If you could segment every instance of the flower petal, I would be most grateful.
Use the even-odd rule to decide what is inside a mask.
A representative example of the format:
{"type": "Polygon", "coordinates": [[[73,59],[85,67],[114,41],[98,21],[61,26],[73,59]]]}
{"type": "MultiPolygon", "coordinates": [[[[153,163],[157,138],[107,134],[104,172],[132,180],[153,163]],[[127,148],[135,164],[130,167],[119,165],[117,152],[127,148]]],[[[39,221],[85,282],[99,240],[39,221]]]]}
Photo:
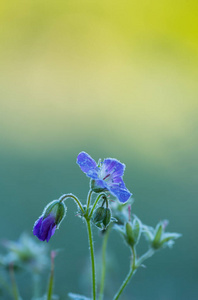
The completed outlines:
{"type": "Polygon", "coordinates": [[[55,219],[54,215],[50,214],[43,220],[41,227],[40,228],[40,233],[38,237],[40,239],[43,241],[45,241],[46,240],[48,236],[48,232],[50,231],[51,225],[54,226],[55,224],[55,219]]]}
{"type": "Polygon", "coordinates": [[[112,182],[108,182],[109,187],[110,187],[113,186],[111,187],[119,185],[120,188],[126,189],[126,187],[122,178],[120,177],[112,177],[114,178],[110,181],[112,182]]]}
{"type": "Polygon", "coordinates": [[[35,222],[33,230],[33,234],[38,237],[38,236],[40,232],[40,228],[42,223],[43,217],[42,216],[35,222]]]}
{"type": "Polygon", "coordinates": [[[119,161],[115,159],[109,158],[108,158],[104,160],[102,168],[105,168],[105,173],[108,174],[112,174],[113,178],[114,176],[119,177],[123,176],[125,168],[125,165],[123,164],[119,161]]]}
{"type": "Polygon", "coordinates": [[[96,179],[97,177],[97,165],[95,161],[85,152],[80,152],[77,158],[77,163],[80,167],[83,172],[87,174],[87,176],[96,179]]]}
{"type": "Polygon", "coordinates": [[[56,225],[55,224],[51,224],[50,229],[49,228],[46,240],[48,242],[53,234],[54,234],[56,229],[56,225]]]}
{"type": "Polygon", "coordinates": [[[120,202],[124,203],[129,199],[132,194],[125,188],[120,187],[118,183],[118,185],[116,184],[112,186],[109,189],[109,190],[113,195],[117,197],[120,202]]]}

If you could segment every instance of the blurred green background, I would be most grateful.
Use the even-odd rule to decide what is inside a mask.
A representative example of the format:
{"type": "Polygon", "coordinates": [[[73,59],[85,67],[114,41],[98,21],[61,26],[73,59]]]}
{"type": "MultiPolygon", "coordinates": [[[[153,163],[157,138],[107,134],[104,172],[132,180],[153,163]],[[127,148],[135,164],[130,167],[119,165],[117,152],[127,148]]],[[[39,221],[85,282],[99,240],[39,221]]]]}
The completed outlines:
{"type": "MultiPolygon", "coordinates": [[[[1,1],[0,8],[0,90],[1,182],[0,238],[17,239],[22,231],[31,233],[33,225],[47,203],[65,193],[74,193],[84,202],[88,191],[88,180],[76,164],[76,157],[81,150],[88,152],[94,159],[109,157],[114,157],[125,163],[127,167],[124,178],[127,186],[134,196],[133,210],[144,223],[154,226],[158,221],[166,218],[170,220],[168,230],[182,233],[183,237],[177,241],[172,250],[166,249],[158,253],[146,263],[148,268],[139,270],[123,296],[122,300],[175,300],[198,299],[197,285],[198,277],[197,213],[198,209],[197,194],[197,178],[198,164],[197,160],[198,60],[198,2],[193,0],[185,1],[128,1],[103,0],[97,1],[62,1],[42,0],[16,1],[1,1]]],[[[49,244],[50,249],[62,249],[56,260],[56,269],[55,292],[65,299],[68,292],[84,293],[90,296],[89,281],[89,271],[85,266],[89,262],[87,237],[85,224],[75,216],[76,206],[69,199],[67,217],[49,244]]],[[[115,259],[116,263],[110,267],[106,293],[110,300],[128,271],[129,253],[120,236],[113,232],[110,237],[108,248],[110,260],[115,259]]],[[[25,276],[19,279],[21,293],[24,299],[31,299],[30,281],[25,276]]],[[[100,250],[102,240],[95,229],[95,250],[100,250]]],[[[48,279],[43,278],[43,290],[48,279]]]]}

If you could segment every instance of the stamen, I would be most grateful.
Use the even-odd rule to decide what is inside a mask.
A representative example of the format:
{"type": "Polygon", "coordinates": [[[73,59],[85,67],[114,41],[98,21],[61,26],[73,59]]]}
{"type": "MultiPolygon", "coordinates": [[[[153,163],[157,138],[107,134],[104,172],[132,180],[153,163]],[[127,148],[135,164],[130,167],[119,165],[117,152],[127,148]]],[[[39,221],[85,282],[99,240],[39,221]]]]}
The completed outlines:
{"type": "Polygon", "coordinates": [[[128,205],[128,219],[130,223],[131,220],[131,205],[128,205]]]}
{"type": "Polygon", "coordinates": [[[104,180],[110,176],[110,174],[106,175],[103,179],[104,180]]]}

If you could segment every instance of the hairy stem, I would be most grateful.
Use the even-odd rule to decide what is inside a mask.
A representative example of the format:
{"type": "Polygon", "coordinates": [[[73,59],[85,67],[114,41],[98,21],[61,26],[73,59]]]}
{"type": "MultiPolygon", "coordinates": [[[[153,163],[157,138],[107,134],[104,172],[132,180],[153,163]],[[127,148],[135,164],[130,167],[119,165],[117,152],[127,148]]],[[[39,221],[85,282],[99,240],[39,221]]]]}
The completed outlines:
{"type": "Polygon", "coordinates": [[[96,300],[96,281],[95,264],[94,252],[93,241],[92,232],[91,228],[91,224],[89,219],[86,219],[88,233],[89,243],[91,259],[92,273],[92,296],[93,300],[96,300]]]}
{"type": "Polygon", "coordinates": [[[107,243],[110,231],[111,223],[106,231],[103,242],[102,251],[102,267],[101,278],[100,289],[100,293],[99,300],[103,300],[104,287],[106,271],[106,253],[107,243]]]}
{"type": "Polygon", "coordinates": [[[77,197],[72,194],[65,194],[63,195],[59,198],[60,203],[61,202],[63,201],[67,198],[72,198],[74,200],[81,210],[84,215],[84,210],[80,201],[77,197]]]}
{"type": "Polygon", "coordinates": [[[91,203],[91,196],[93,192],[94,191],[90,190],[89,191],[87,198],[87,210],[88,212],[89,207],[91,203]]]}

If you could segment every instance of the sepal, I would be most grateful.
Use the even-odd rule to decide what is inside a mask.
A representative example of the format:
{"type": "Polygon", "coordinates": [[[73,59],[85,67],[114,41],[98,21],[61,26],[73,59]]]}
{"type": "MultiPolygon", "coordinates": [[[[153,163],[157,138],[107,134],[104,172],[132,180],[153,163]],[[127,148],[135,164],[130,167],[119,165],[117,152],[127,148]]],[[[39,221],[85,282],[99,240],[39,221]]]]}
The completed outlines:
{"type": "Polygon", "coordinates": [[[65,217],[66,213],[66,207],[64,203],[59,201],[60,200],[54,200],[48,204],[44,210],[43,215],[43,220],[48,216],[51,214],[53,214],[55,217],[55,222],[56,226],[59,226],[64,217],[65,217]]]}
{"type": "Polygon", "coordinates": [[[92,220],[95,224],[103,222],[104,219],[106,215],[106,212],[104,207],[98,207],[94,212],[92,219],[92,220]]]}
{"type": "Polygon", "coordinates": [[[125,225],[125,238],[127,243],[131,246],[133,246],[138,243],[140,238],[141,232],[141,223],[140,221],[136,216],[133,221],[134,222],[127,222],[125,225]]]}
{"type": "Polygon", "coordinates": [[[107,188],[104,188],[100,186],[97,185],[95,180],[93,178],[90,182],[90,187],[92,191],[96,193],[100,193],[107,190],[105,189],[107,188]]]}
{"type": "Polygon", "coordinates": [[[103,230],[107,228],[111,221],[111,210],[109,208],[105,208],[102,206],[97,208],[96,209],[93,214],[92,221],[99,229],[103,230]]]}
{"type": "Polygon", "coordinates": [[[137,244],[138,244],[141,235],[142,229],[142,224],[140,220],[135,216],[133,220],[133,222],[127,222],[123,225],[120,225],[114,224],[114,230],[118,231],[124,238],[127,244],[131,247],[137,244]]]}
{"type": "Polygon", "coordinates": [[[103,220],[103,224],[105,228],[105,230],[111,221],[111,210],[109,208],[105,208],[105,216],[103,220]]]}

